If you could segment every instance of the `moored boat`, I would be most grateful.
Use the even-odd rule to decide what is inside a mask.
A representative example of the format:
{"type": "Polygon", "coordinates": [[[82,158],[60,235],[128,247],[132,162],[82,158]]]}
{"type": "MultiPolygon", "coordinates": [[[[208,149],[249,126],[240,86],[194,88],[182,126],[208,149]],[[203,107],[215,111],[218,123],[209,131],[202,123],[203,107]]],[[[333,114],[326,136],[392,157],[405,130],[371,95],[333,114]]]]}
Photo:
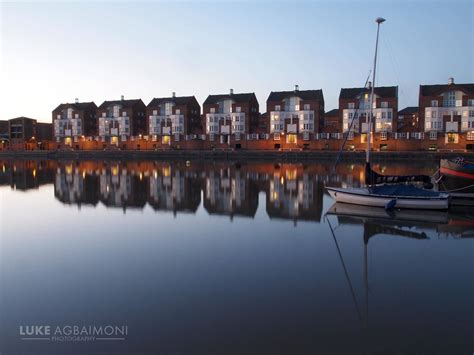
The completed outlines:
{"type": "Polygon", "coordinates": [[[449,209],[449,195],[446,193],[442,193],[435,191],[429,191],[410,185],[382,185],[363,188],[342,188],[328,187],[326,188],[331,196],[336,202],[375,207],[382,207],[388,209],[396,208],[405,209],[443,210],[449,209]]]}
{"type": "Polygon", "coordinates": [[[463,158],[457,158],[455,159],[441,159],[440,164],[440,173],[444,175],[454,176],[465,179],[474,179],[474,162],[464,160],[463,158]]]}
{"type": "MultiPolygon", "coordinates": [[[[431,177],[422,175],[404,176],[389,176],[381,175],[372,170],[370,162],[373,108],[376,73],[377,53],[380,24],[386,21],[382,18],[376,18],[377,32],[374,61],[374,65],[372,73],[372,82],[374,85],[370,85],[371,92],[369,99],[369,112],[367,116],[367,140],[365,178],[366,188],[348,188],[326,187],[332,198],[339,202],[365,206],[379,207],[383,207],[388,210],[395,208],[437,210],[444,210],[449,208],[449,194],[431,191],[411,185],[406,183],[421,182],[427,187],[432,188],[431,177]]],[[[353,116],[349,129],[350,130],[357,114],[357,109],[353,116]]]]}

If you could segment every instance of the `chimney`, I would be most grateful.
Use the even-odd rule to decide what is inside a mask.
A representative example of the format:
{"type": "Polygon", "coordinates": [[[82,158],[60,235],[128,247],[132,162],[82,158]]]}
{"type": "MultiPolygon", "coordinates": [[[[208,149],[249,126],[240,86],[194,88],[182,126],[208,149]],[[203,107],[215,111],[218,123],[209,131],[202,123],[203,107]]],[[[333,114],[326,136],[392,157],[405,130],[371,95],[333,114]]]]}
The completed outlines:
{"type": "Polygon", "coordinates": [[[299,85],[295,85],[295,89],[294,90],[295,92],[299,91],[299,85]]]}
{"type": "Polygon", "coordinates": [[[454,84],[454,79],[455,78],[451,77],[449,78],[448,79],[448,85],[450,85],[454,84]]]}
{"type": "Polygon", "coordinates": [[[79,103],[79,99],[77,98],[75,98],[75,102],[76,104],[79,103]]]}
{"type": "Polygon", "coordinates": [[[123,102],[124,98],[124,95],[121,95],[121,99],[123,102]]]}
{"type": "Polygon", "coordinates": [[[174,92],[172,92],[172,97],[175,98],[176,97],[176,93],[174,92]]]}
{"type": "Polygon", "coordinates": [[[367,82],[367,87],[365,88],[370,89],[372,86],[372,82],[370,81],[367,82]]]}
{"type": "Polygon", "coordinates": [[[232,87],[230,90],[230,95],[234,95],[232,94],[234,93],[232,87]]]}

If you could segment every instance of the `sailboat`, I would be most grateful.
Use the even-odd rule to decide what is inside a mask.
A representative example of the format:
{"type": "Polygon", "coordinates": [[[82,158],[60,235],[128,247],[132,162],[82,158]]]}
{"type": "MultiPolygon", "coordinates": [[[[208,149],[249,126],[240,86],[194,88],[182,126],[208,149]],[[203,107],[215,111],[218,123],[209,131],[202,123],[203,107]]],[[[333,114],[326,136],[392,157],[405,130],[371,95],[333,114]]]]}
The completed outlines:
{"type": "Polygon", "coordinates": [[[384,176],[377,173],[371,169],[370,160],[371,140],[373,113],[373,104],[375,84],[378,44],[380,25],[386,20],[380,17],[376,19],[377,27],[377,31],[374,62],[372,74],[372,82],[370,98],[370,111],[368,115],[367,134],[367,142],[365,176],[366,187],[360,188],[347,188],[325,187],[333,199],[337,202],[376,207],[383,207],[387,209],[399,208],[408,209],[441,210],[449,209],[449,194],[424,189],[406,183],[419,181],[432,186],[430,177],[421,175],[409,176],[384,176]]]}

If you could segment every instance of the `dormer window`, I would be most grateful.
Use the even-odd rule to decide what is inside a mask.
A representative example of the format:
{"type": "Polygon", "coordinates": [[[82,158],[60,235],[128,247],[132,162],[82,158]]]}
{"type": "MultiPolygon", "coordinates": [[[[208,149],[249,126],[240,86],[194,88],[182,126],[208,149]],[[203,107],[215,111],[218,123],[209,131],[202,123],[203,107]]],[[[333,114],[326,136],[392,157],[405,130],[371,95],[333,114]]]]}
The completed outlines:
{"type": "Polygon", "coordinates": [[[281,106],[279,105],[275,105],[275,111],[280,111],[281,110],[281,106]]]}
{"type": "Polygon", "coordinates": [[[438,101],[436,100],[432,100],[431,103],[431,107],[438,107],[438,101]]]}
{"type": "Polygon", "coordinates": [[[304,104],[304,109],[305,111],[310,110],[310,104],[304,104]]]}
{"type": "Polygon", "coordinates": [[[381,103],[381,108],[388,108],[388,102],[384,102],[386,101],[382,102],[381,103]]]}
{"type": "Polygon", "coordinates": [[[241,107],[239,106],[237,107],[236,108],[236,113],[240,113],[241,111],[241,107]]]}
{"type": "Polygon", "coordinates": [[[75,113],[77,114],[74,115],[76,120],[77,119],[79,118],[79,114],[75,113]]]}
{"type": "Polygon", "coordinates": [[[349,104],[348,102],[348,109],[354,109],[355,107],[355,106],[354,102],[350,102],[349,104]]]}
{"type": "Polygon", "coordinates": [[[210,113],[215,113],[215,108],[213,107],[211,108],[210,109],[210,113]]]}
{"type": "Polygon", "coordinates": [[[443,103],[444,107],[455,107],[456,105],[456,94],[454,91],[450,91],[444,95],[444,101],[443,103]]]}

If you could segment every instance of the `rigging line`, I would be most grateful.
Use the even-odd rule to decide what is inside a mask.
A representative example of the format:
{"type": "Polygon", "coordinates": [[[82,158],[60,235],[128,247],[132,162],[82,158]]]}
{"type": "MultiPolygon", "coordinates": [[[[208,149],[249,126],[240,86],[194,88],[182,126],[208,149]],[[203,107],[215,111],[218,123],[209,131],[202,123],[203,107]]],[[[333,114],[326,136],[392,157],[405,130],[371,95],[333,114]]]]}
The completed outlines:
{"type": "Polygon", "coordinates": [[[356,297],[352,284],[350,280],[349,275],[344,262],[335,234],[331,224],[329,218],[327,218],[327,221],[331,231],[337,250],[347,279],[350,289],[352,296],[356,309],[358,316],[360,322],[362,322],[362,317],[356,297]]]}
{"type": "Polygon", "coordinates": [[[401,82],[399,73],[398,68],[395,57],[393,54],[393,52],[391,44],[388,39],[389,38],[385,39],[386,35],[383,39],[383,41],[387,48],[389,53],[388,52],[393,68],[397,81],[397,83],[399,87],[399,92],[400,96],[404,97],[404,93],[402,84],[401,82]]]}
{"type": "MultiPolygon", "coordinates": [[[[360,106],[359,104],[359,106],[355,111],[347,131],[347,133],[343,142],[340,150],[336,159],[336,160],[333,168],[334,172],[340,160],[345,145],[348,139],[354,122],[357,116],[360,106]]],[[[369,81],[370,77],[372,71],[370,69],[365,83],[364,88],[366,88],[369,81]]]]}

